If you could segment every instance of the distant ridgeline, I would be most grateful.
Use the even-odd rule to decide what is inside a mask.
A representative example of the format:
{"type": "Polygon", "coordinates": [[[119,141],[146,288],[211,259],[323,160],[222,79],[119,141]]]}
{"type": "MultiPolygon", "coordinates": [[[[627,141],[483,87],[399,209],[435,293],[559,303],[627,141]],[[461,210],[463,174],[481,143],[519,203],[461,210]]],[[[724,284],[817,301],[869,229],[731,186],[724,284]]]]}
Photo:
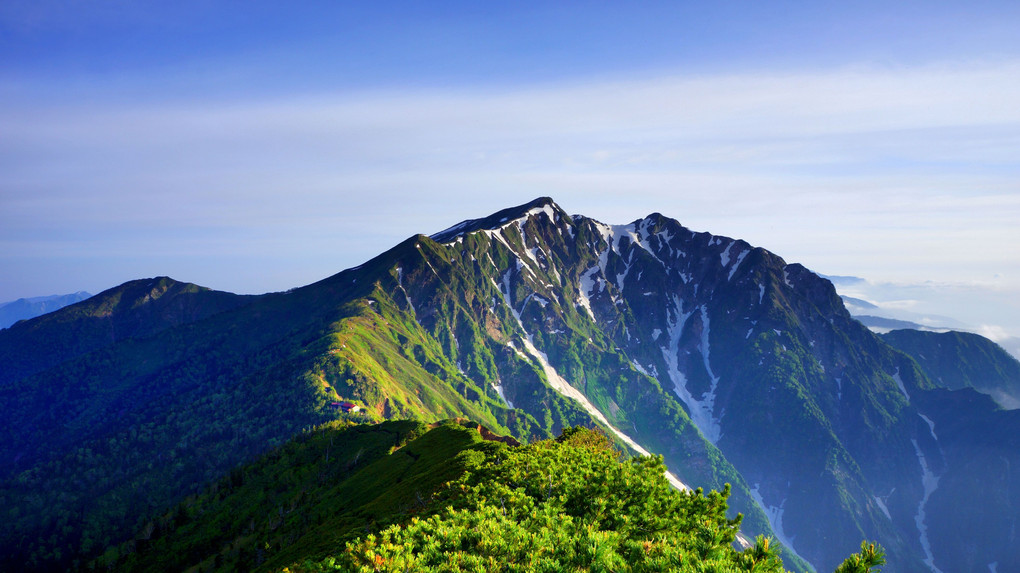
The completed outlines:
{"type": "Polygon", "coordinates": [[[86,299],[93,295],[83,291],[71,294],[29,298],[22,298],[12,302],[0,303],[0,329],[9,327],[20,320],[25,320],[45,314],[86,299]]]}
{"type": "MultiPolygon", "coordinates": [[[[623,451],[661,455],[676,484],[728,492],[728,496],[674,496],[706,510],[705,556],[740,567],[738,553],[726,549],[737,511],[746,537],[769,536],[784,544],[783,565],[791,570],[834,570],[867,539],[884,546],[888,572],[1019,570],[1020,416],[996,405],[1020,398],[1019,370],[986,339],[874,334],[850,316],[828,280],[744,241],[694,232],[659,213],[616,227],[566,212],[545,197],[429,236],[416,235],[360,266],[287,293],[237,296],[163,278],[134,281],[0,332],[0,425],[0,569],[60,570],[102,562],[145,569],[149,552],[218,567],[368,568],[377,555],[394,569],[433,550],[414,544],[438,535],[485,551],[442,551],[470,563],[533,552],[463,535],[497,525],[555,543],[561,563],[643,563],[647,571],[695,550],[690,537],[649,539],[577,508],[551,507],[519,477],[526,494],[485,490],[491,455],[518,456],[453,424],[425,433],[410,421],[371,430],[308,429],[333,421],[470,419],[490,433],[548,445],[520,448],[523,461],[546,450],[566,427],[598,427],[623,451]],[[495,516],[491,504],[460,505],[446,481],[466,479],[465,488],[522,504],[495,516]],[[248,489],[260,467],[278,474],[279,491],[248,489]],[[425,472],[424,438],[449,442],[425,448],[442,456],[425,472]],[[402,464],[407,477],[387,487],[388,464],[402,464]],[[351,480],[378,464],[378,486],[351,480]],[[589,540],[585,548],[560,541],[565,532],[589,540]],[[539,516],[561,523],[541,531],[539,516]],[[395,545],[422,548],[409,556],[395,545]],[[537,514],[512,513],[531,504],[537,514]]],[[[653,462],[627,463],[638,484],[664,469],[653,462]]],[[[592,479],[593,499],[630,495],[592,479]]]]}

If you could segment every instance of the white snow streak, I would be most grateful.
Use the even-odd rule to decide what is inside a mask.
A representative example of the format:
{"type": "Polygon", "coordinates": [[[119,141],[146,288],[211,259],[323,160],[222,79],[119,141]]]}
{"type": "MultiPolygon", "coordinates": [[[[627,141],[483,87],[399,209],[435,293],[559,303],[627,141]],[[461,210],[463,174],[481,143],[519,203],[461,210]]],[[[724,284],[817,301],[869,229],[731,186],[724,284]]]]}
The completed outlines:
{"type": "MultiPolygon", "coordinates": [[[[530,249],[524,249],[524,254],[535,264],[535,268],[541,269],[538,261],[536,251],[540,251],[541,249],[537,247],[530,249]]],[[[525,236],[522,229],[522,242],[526,242],[525,236]]]]}
{"type": "Polygon", "coordinates": [[[402,283],[402,267],[397,267],[398,281],[398,285],[401,291],[404,293],[406,301],[412,313],[415,317],[415,320],[417,320],[417,316],[416,309],[413,303],[410,298],[408,293],[402,283]]]}
{"type": "Polygon", "coordinates": [[[537,215],[541,213],[545,213],[548,217],[551,222],[556,222],[557,218],[557,214],[550,204],[548,203],[540,207],[535,207],[529,210],[524,218],[537,215]]]}
{"type": "Polygon", "coordinates": [[[502,381],[497,380],[497,382],[492,384],[492,386],[495,390],[502,401],[510,408],[514,408],[513,403],[506,398],[503,385],[500,382],[502,381]]]}
{"type": "Polygon", "coordinates": [[[727,267],[729,263],[730,257],[730,252],[735,243],[731,242],[726,248],[720,255],[721,263],[723,267],[727,267]]]}
{"type": "Polygon", "coordinates": [[[579,294],[577,301],[583,306],[594,321],[595,317],[592,310],[590,300],[590,295],[594,287],[594,274],[599,271],[599,266],[594,266],[582,273],[580,277],[579,294]]]}
{"type": "Polygon", "coordinates": [[[891,520],[891,515],[886,505],[882,499],[877,496],[873,496],[874,500],[886,517],[891,520]]]}
{"type": "MultiPolygon", "coordinates": [[[[547,355],[536,348],[532,341],[532,336],[528,335],[528,339],[522,339],[525,348],[541,365],[551,386],[562,395],[575,400],[594,418],[605,425],[609,430],[643,456],[650,456],[651,454],[630,437],[619,430],[609,422],[601,412],[578,390],[561,377],[548,361],[547,355]]],[[[671,485],[680,490],[687,490],[692,489],[667,470],[665,476],[671,485]]]]}
{"type": "Polygon", "coordinates": [[[791,537],[786,534],[783,528],[783,519],[785,500],[782,500],[778,506],[770,506],[765,503],[759,491],[760,484],[755,484],[754,488],[750,490],[752,496],[765,513],[771,528],[780,542],[790,551],[794,554],[800,557],[793,545],[793,540],[795,536],[791,537]]]}
{"type": "Polygon", "coordinates": [[[899,367],[896,371],[892,376],[898,387],[901,392],[908,401],[911,399],[906,389],[901,377],[899,367]]]}
{"type": "MultiPolygon", "coordinates": [[[[715,387],[718,380],[709,369],[709,375],[713,378],[712,388],[705,398],[700,400],[694,397],[688,388],[686,376],[679,370],[679,341],[686,323],[693,312],[681,314],[681,303],[674,294],[673,301],[674,305],[672,315],[668,317],[668,343],[662,350],[670,378],[673,382],[675,394],[688,406],[693,423],[713,445],[721,436],[721,429],[718,421],[714,419],[713,412],[715,387]]],[[[707,314],[702,315],[705,328],[703,332],[702,352],[707,367],[708,362],[707,333],[707,314]]],[[[704,314],[705,310],[703,305],[701,309],[704,314]]]]}
{"type": "Polygon", "coordinates": [[[731,280],[750,250],[745,250],[740,253],[737,258],[736,261],[731,269],[729,274],[726,280],[731,280]]]}
{"type": "Polygon", "coordinates": [[[919,532],[919,540],[926,557],[924,561],[934,573],[943,573],[934,564],[934,558],[927,533],[926,516],[926,505],[931,495],[938,487],[939,479],[929,467],[925,457],[916,440],[911,439],[922,470],[922,484],[924,493],[915,516],[915,523],[919,532]]]}
{"type": "Polygon", "coordinates": [[[701,351],[703,358],[705,369],[711,380],[711,384],[709,392],[704,395],[703,402],[705,408],[712,418],[713,426],[714,439],[710,438],[713,444],[716,443],[721,436],[721,430],[719,421],[713,417],[714,405],[719,379],[714,373],[711,367],[710,360],[710,346],[709,342],[710,324],[706,305],[702,305],[700,308],[702,322],[701,351]]]}
{"type": "Polygon", "coordinates": [[[926,422],[929,427],[931,435],[937,442],[938,439],[935,433],[935,425],[933,421],[929,418],[923,414],[918,415],[926,422]]]}

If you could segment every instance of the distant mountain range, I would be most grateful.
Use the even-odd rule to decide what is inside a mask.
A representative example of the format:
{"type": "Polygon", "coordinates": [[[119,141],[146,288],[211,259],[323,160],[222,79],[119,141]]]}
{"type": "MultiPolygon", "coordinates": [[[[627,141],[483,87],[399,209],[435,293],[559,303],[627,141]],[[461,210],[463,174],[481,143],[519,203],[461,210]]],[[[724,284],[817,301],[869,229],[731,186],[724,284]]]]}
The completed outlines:
{"type": "Polygon", "coordinates": [[[0,303],[0,329],[8,327],[20,320],[27,320],[59,309],[66,306],[86,299],[93,296],[83,290],[72,294],[27,298],[22,298],[12,302],[0,303]]]}
{"type": "MultiPolygon", "coordinates": [[[[874,283],[858,277],[836,276],[824,276],[832,282],[840,294],[848,311],[857,319],[877,333],[884,333],[896,329],[913,329],[934,332],[946,332],[951,330],[995,336],[994,341],[1020,361],[1020,337],[1008,335],[1009,329],[993,325],[968,323],[953,317],[943,315],[905,310],[902,306],[903,301],[896,303],[874,303],[859,297],[874,297],[878,300],[918,297],[922,300],[910,300],[906,302],[924,304],[926,296],[938,299],[939,288],[927,285],[923,288],[874,283]]],[[[983,291],[974,289],[967,297],[980,299],[983,291]]],[[[949,300],[943,299],[940,303],[947,308],[954,308],[949,300]]],[[[1001,319],[1010,325],[1011,316],[1007,311],[1001,319]]],[[[961,299],[956,299],[956,304],[967,306],[961,299]]],[[[927,300],[927,307],[936,303],[931,300],[927,300]]]]}
{"type": "Polygon", "coordinates": [[[662,454],[679,487],[732,488],[730,506],[744,515],[744,533],[773,535],[788,548],[783,561],[793,570],[831,570],[867,538],[887,549],[887,572],[1020,570],[1017,522],[1020,515],[1020,412],[1003,410],[990,397],[1020,399],[1016,362],[986,339],[874,333],[852,317],[828,279],[743,241],[690,230],[658,213],[622,226],[568,214],[547,197],[433,234],[414,236],[358,267],[286,293],[239,297],[163,278],[134,281],[0,332],[0,403],[7,413],[0,427],[8,438],[0,446],[0,555],[37,569],[58,569],[134,535],[145,521],[302,430],[336,418],[438,420],[461,416],[522,440],[548,438],[575,424],[601,427],[629,452],[662,454]],[[330,406],[343,398],[364,406],[364,414],[341,414],[330,406]]]}

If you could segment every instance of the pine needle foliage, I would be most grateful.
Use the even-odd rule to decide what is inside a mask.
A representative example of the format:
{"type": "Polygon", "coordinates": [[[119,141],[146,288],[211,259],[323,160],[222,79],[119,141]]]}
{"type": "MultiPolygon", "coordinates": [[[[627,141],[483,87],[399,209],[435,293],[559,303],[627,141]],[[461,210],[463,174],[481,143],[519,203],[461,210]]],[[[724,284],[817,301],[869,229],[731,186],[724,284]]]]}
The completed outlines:
{"type": "Polygon", "coordinates": [[[320,561],[291,566],[286,572],[360,571],[497,571],[520,572],[557,571],[664,571],[687,572],[727,571],[784,572],[776,545],[762,537],[752,548],[739,552],[732,547],[742,517],[726,518],[728,487],[721,492],[676,491],[663,478],[665,467],[660,457],[641,457],[622,462],[605,434],[573,427],[558,438],[516,448],[487,442],[459,455],[476,457],[464,475],[439,492],[433,511],[348,543],[343,550],[320,561]]]}

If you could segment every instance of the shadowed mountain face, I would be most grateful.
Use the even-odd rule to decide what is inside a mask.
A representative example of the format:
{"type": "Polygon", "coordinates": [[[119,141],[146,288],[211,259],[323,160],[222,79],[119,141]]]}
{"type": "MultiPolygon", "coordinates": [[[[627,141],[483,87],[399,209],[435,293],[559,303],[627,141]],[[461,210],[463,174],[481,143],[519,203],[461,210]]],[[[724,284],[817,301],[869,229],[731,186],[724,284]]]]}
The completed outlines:
{"type": "Polygon", "coordinates": [[[773,534],[819,570],[831,570],[866,537],[888,549],[889,571],[970,570],[996,562],[1000,571],[1020,568],[1015,534],[1018,449],[991,430],[1015,420],[973,391],[939,389],[930,367],[897,350],[850,317],[830,283],[802,267],[742,241],[692,231],[658,213],[617,227],[567,213],[545,198],[428,236],[415,236],[363,265],[291,292],[249,297],[185,289],[162,306],[142,293],[149,285],[123,285],[119,303],[63,317],[64,322],[28,321],[0,338],[0,358],[20,361],[0,382],[0,404],[12,412],[2,429],[13,437],[0,451],[8,525],[2,538],[24,562],[51,564],[129,534],[141,511],[156,511],[308,425],[335,417],[328,404],[340,398],[363,404],[371,417],[434,420],[464,415],[496,431],[527,439],[552,436],[571,424],[600,425],[633,451],[661,454],[678,480],[693,487],[734,486],[730,504],[745,515],[744,532],[773,534]],[[986,483],[997,503],[969,503],[975,530],[951,533],[954,505],[980,481],[986,483]],[[18,544],[15,531],[44,541],[18,544]],[[965,403],[963,420],[951,415],[957,402],[965,403]],[[60,523],[85,523],[67,534],[60,523]],[[62,477],[75,486],[60,491],[62,477]]]}
{"type": "Polygon", "coordinates": [[[196,321],[212,315],[250,302],[253,297],[213,291],[193,284],[180,283],[166,276],[129,282],[31,321],[21,322],[0,333],[0,362],[5,366],[0,375],[0,386],[61,363],[128,339],[149,337],[163,330],[196,321]]]}

